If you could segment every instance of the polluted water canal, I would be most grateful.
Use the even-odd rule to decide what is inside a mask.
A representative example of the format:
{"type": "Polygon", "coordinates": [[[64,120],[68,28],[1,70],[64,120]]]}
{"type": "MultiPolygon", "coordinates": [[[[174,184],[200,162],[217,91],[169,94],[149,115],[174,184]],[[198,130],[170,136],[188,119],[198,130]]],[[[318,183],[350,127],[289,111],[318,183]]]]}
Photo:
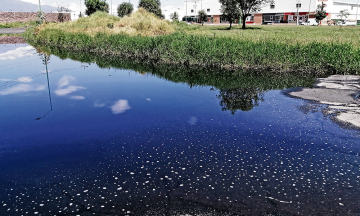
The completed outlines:
{"type": "Polygon", "coordinates": [[[328,76],[318,79],[314,77],[265,73],[227,72],[148,64],[131,60],[64,51],[55,49],[43,50],[25,44],[11,45],[1,45],[0,54],[0,216],[35,215],[80,216],[101,215],[277,215],[360,215],[360,187],[359,96],[360,82],[358,76],[328,76]]]}

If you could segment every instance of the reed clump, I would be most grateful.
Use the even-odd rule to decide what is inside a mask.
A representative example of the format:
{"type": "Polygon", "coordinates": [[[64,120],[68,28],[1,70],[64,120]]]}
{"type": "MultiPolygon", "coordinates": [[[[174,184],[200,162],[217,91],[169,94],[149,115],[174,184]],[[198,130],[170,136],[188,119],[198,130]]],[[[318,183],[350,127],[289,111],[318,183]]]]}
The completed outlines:
{"type": "Polygon", "coordinates": [[[43,31],[60,30],[68,33],[83,34],[94,36],[97,34],[102,33],[110,35],[121,34],[132,36],[156,36],[170,34],[175,32],[174,28],[169,21],[159,19],[158,17],[142,8],[140,8],[135,12],[122,18],[110,15],[107,13],[99,11],[95,13],[88,17],[79,18],[78,20],[68,22],[60,23],[48,23],[37,27],[36,31],[39,32],[43,31]]]}

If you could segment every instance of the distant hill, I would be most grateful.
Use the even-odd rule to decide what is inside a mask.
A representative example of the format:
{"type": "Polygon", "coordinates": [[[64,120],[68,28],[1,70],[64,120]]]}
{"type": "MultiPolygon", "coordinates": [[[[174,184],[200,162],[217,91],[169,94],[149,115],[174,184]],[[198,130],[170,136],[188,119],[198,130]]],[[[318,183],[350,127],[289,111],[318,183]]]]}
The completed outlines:
{"type": "MultiPolygon", "coordinates": [[[[38,5],[18,0],[0,0],[1,2],[0,7],[0,11],[14,11],[19,12],[23,11],[24,12],[34,12],[38,11],[38,5]]],[[[57,8],[52,6],[44,5],[42,5],[42,11],[46,12],[57,11],[57,8]]]]}

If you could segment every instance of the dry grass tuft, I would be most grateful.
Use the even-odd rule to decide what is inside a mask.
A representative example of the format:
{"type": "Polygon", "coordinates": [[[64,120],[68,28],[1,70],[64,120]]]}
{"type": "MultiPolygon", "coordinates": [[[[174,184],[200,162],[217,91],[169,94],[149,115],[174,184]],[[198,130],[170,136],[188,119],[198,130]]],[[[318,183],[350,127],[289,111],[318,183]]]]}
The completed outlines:
{"type": "Polygon", "coordinates": [[[165,35],[170,34],[175,32],[174,28],[169,21],[159,19],[157,16],[149,12],[142,8],[140,8],[130,15],[123,18],[116,17],[108,14],[104,12],[97,12],[92,15],[88,17],[84,17],[77,20],[63,23],[49,23],[41,25],[37,28],[37,32],[44,30],[56,29],[61,30],[65,32],[78,33],[84,33],[89,35],[94,36],[98,33],[105,33],[110,35],[119,34],[125,34],[131,36],[135,36],[139,35],[144,36],[154,36],[165,35]]]}

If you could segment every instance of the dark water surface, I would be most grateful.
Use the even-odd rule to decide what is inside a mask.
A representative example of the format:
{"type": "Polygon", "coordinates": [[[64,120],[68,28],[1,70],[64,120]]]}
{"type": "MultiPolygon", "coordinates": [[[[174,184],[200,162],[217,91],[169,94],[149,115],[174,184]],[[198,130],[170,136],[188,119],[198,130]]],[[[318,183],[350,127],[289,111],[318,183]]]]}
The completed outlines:
{"type": "MultiPolygon", "coordinates": [[[[359,131],[343,129],[319,112],[305,112],[301,110],[306,101],[285,96],[282,88],[276,86],[276,82],[283,82],[283,78],[273,83],[276,87],[240,86],[226,88],[226,82],[210,85],[203,83],[186,83],[184,76],[172,77],[171,71],[160,73],[149,73],[127,69],[100,68],[95,64],[61,59],[55,56],[38,55],[34,48],[28,45],[7,45],[0,48],[0,215],[220,215],[360,215],[360,162],[359,131]]],[[[286,87],[299,87],[308,81],[301,80],[286,87]]]]}

